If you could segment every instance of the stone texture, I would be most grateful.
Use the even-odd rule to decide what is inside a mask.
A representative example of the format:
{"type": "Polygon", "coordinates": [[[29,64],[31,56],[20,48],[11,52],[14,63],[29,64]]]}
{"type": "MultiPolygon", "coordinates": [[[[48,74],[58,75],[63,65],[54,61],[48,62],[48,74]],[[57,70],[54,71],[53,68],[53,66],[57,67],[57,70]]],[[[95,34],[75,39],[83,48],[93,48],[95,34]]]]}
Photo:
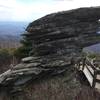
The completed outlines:
{"type": "MultiPolygon", "coordinates": [[[[15,66],[11,69],[4,73],[0,75],[0,85],[3,86],[9,86],[13,88],[14,89],[16,89],[16,86],[19,86],[24,84],[30,81],[31,80],[35,81],[37,78],[44,77],[51,75],[57,75],[69,70],[70,68],[74,69],[71,65],[74,59],[74,61],[76,61],[80,59],[82,49],[87,46],[100,42],[100,35],[96,32],[99,27],[99,23],[98,21],[100,18],[100,8],[82,8],[78,9],[67,11],[56,13],[51,14],[41,18],[29,24],[29,25],[26,30],[27,32],[26,34],[22,34],[28,37],[32,42],[33,46],[31,47],[33,48],[31,57],[25,58],[22,59],[20,64],[19,64],[15,66]]],[[[74,71],[70,73],[72,73],[76,70],[72,70],[74,71]]]]}
{"type": "Polygon", "coordinates": [[[98,20],[100,19],[100,11],[99,13],[100,8],[81,8],[79,9],[78,9],[67,11],[56,13],[51,14],[43,17],[29,24],[29,25],[26,30],[28,33],[29,34],[24,34],[32,40],[33,48],[33,53],[36,55],[42,56],[52,54],[58,53],[56,54],[60,55],[69,55],[73,53],[73,52],[76,53],[81,51],[83,47],[84,47],[100,42],[100,35],[98,34],[96,34],[98,29],[100,25],[98,20]]]}

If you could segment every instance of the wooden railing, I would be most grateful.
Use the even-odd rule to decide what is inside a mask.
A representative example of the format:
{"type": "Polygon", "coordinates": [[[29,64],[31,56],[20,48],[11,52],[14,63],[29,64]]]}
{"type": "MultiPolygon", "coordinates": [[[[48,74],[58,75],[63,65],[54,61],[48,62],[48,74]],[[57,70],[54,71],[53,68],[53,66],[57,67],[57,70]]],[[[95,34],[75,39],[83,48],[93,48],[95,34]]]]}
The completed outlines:
{"type": "Polygon", "coordinates": [[[94,65],[92,61],[87,58],[84,59],[80,61],[80,62],[76,64],[77,68],[82,71],[88,80],[91,86],[91,87],[95,88],[100,89],[100,69],[96,66],[94,65]]]}

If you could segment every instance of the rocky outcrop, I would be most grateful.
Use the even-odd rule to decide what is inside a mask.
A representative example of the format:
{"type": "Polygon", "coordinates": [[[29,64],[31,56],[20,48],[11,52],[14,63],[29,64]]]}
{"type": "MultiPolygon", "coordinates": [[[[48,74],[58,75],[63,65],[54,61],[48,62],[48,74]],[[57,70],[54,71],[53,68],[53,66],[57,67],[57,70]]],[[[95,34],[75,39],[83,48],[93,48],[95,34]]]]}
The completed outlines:
{"type": "Polygon", "coordinates": [[[57,75],[62,73],[69,69],[70,66],[70,62],[64,61],[65,60],[60,58],[53,60],[55,59],[50,59],[48,56],[48,60],[46,60],[47,58],[46,59],[42,57],[28,57],[23,59],[22,59],[21,63],[13,67],[7,71],[0,75],[0,85],[3,86],[9,86],[9,85],[13,87],[20,86],[26,83],[31,80],[34,80],[46,75],[48,76],[51,75],[57,75]]]}
{"type": "Polygon", "coordinates": [[[42,56],[50,54],[55,54],[55,53],[59,55],[69,55],[73,53],[77,53],[81,51],[83,47],[87,46],[100,42],[100,35],[95,33],[97,32],[100,25],[99,21],[100,17],[100,8],[81,8],[79,9],[78,9],[67,11],[56,13],[51,14],[41,18],[29,24],[29,25],[26,30],[28,33],[29,34],[24,34],[32,40],[33,48],[34,49],[33,52],[37,55],[42,55],[42,56]]]}
{"type": "Polygon", "coordinates": [[[13,89],[14,87],[22,85],[31,80],[34,80],[38,78],[47,76],[52,75],[57,75],[69,70],[71,68],[75,69],[72,67],[72,63],[74,59],[74,57],[77,62],[76,58],[77,56],[79,60],[80,59],[82,48],[100,42],[100,35],[96,33],[99,27],[100,12],[100,8],[82,8],[78,9],[67,11],[56,13],[51,14],[41,18],[29,24],[29,25],[26,30],[28,32],[27,33],[22,35],[26,36],[29,40],[31,40],[33,46],[32,47],[33,49],[31,53],[33,54],[32,57],[30,57],[22,59],[21,63],[15,66],[6,72],[0,75],[0,85],[3,86],[8,86],[10,85],[13,89]]]}

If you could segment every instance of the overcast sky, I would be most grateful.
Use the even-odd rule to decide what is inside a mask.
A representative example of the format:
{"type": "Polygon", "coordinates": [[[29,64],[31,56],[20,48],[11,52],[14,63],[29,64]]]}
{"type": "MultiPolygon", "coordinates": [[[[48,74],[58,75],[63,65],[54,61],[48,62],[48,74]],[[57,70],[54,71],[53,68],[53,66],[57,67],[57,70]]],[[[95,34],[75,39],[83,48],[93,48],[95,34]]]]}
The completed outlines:
{"type": "Polygon", "coordinates": [[[61,11],[67,10],[75,8],[83,7],[98,6],[100,5],[100,0],[0,0],[0,21],[29,21],[27,22],[32,21],[45,15],[51,13],[61,11]]]}

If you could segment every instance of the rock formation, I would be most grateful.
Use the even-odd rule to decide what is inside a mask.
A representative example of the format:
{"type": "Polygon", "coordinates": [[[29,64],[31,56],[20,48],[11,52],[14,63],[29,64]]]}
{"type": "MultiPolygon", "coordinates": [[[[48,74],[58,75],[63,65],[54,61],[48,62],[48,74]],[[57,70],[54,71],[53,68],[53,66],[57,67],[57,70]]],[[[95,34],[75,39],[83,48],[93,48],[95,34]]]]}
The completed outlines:
{"type": "Polygon", "coordinates": [[[31,80],[34,80],[40,77],[41,76],[57,75],[69,70],[71,68],[72,60],[74,60],[75,57],[80,56],[82,49],[83,48],[90,45],[100,42],[100,35],[96,33],[99,27],[100,12],[100,8],[82,8],[78,9],[55,13],[48,15],[37,20],[29,24],[29,25],[26,30],[27,32],[26,34],[22,34],[25,36],[29,38],[32,42],[33,48],[31,57],[26,58],[22,59],[21,63],[15,66],[4,73],[0,75],[0,85],[3,86],[12,86],[12,88],[22,85],[31,80]]]}
{"type": "Polygon", "coordinates": [[[55,54],[55,53],[59,55],[69,55],[73,53],[77,53],[81,51],[83,47],[85,47],[94,44],[98,42],[100,42],[100,35],[95,33],[99,30],[98,29],[100,24],[99,22],[100,16],[100,11],[99,13],[100,8],[82,8],[78,9],[67,11],[56,13],[51,14],[41,18],[29,24],[29,25],[26,30],[26,31],[30,33],[26,34],[24,34],[32,40],[33,47],[34,51],[33,52],[37,55],[42,55],[55,54]]]}

